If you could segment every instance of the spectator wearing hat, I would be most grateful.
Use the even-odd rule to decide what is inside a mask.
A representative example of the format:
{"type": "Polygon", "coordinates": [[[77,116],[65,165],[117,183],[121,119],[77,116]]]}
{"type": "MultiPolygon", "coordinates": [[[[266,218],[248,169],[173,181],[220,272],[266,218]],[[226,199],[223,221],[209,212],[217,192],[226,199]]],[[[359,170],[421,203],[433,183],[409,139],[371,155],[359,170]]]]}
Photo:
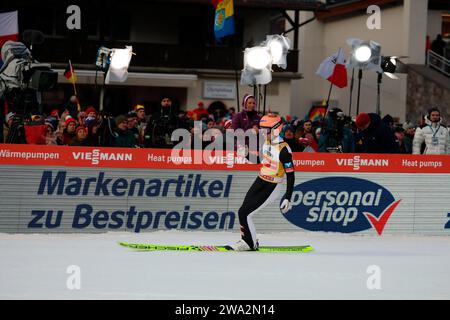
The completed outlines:
{"type": "Polygon", "coordinates": [[[127,126],[128,120],[127,122],[127,117],[123,115],[120,115],[115,118],[116,128],[115,130],[116,134],[113,145],[115,147],[122,147],[135,148],[137,144],[137,142],[134,135],[132,131],[128,130],[127,126]]]}
{"type": "Polygon", "coordinates": [[[89,106],[85,111],[87,117],[92,117],[96,118],[97,116],[97,112],[95,108],[91,106],[89,106]]]}
{"type": "Polygon", "coordinates": [[[257,113],[256,108],[257,106],[255,96],[247,94],[243,98],[242,103],[243,111],[239,112],[235,116],[232,120],[234,130],[241,129],[245,132],[250,129],[254,129],[257,131],[259,125],[260,117],[257,113]]]}
{"type": "Polygon", "coordinates": [[[162,96],[162,98],[160,101],[160,106],[158,110],[152,114],[147,124],[146,129],[143,136],[143,144],[147,147],[167,147],[171,141],[170,140],[171,135],[174,130],[180,127],[180,119],[177,106],[173,104],[172,99],[166,96],[162,96]],[[157,136],[152,136],[155,134],[157,136]]]}
{"type": "Polygon", "coordinates": [[[284,136],[283,140],[288,144],[292,151],[293,152],[302,152],[305,148],[305,146],[298,141],[300,140],[295,137],[295,131],[293,127],[289,125],[287,125],[284,130],[284,136]]]}
{"type": "MultiPolygon", "coordinates": [[[[249,134],[253,135],[250,138],[250,135],[245,138],[245,145],[240,145],[236,146],[239,154],[245,154],[249,148],[250,140],[251,139],[258,141],[256,145],[259,146],[258,135],[260,117],[257,112],[257,107],[256,100],[254,96],[249,94],[245,94],[242,101],[242,106],[243,110],[235,115],[232,120],[232,125],[234,130],[242,129],[245,133],[248,129],[253,131],[249,134]]],[[[250,150],[248,153],[257,151],[259,150],[250,150]]]]}
{"type": "Polygon", "coordinates": [[[62,133],[62,144],[65,145],[70,145],[72,141],[75,137],[76,133],[77,122],[76,121],[73,117],[68,116],[66,119],[65,124],[65,128],[62,133]]]}
{"type": "Polygon", "coordinates": [[[134,111],[137,117],[138,125],[144,124],[147,122],[147,118],[145,108],[145,106],[139,104],[135,106],[134,111]]]}
{"type": "Polygon", "coordinates": [[[407,154],[412,154],[413,150],[413,142],[416,129],[416,127],[413,123],[409,122],[405,122],[402,127],[404,129],[405,133],[404,132],[405,135],[404,140],[405,150],[407,154]]]}
{"type": "Polygon", "coordinates": [[[56,118],[50,117],[45,120],[45,124],[47,125],[47,129],[45,137],[45,144],[48,145],[56,145],[58,144],[57,140],[57,136],[55,132],[57,128],[58,122],[56,118]]]}
{"type": "Polygon", "coordinates": [[[209,115],[208,111],[204,108],[204,104],[203,102],[199,102],[198,104],[198,108],[192,110],[193,116],[193,120],[195,121],[199,121],[202,117],[204,115],[209,116],[209,115]]]}
{"type": "Polygon", "coordinates": [[[389,129],[393,132],[395,131],[394,122],[395,124],[394,118],[390,115],[388,114],[382,118],[382,123],[383,121],[385,125],[389,127],[389,129]]]}
{"type": "Polygon", "coordinates": [[[68,145],[73,146],[87,146],[87,128],[84,126],[81,125],[76,128],[76,134],[74,138],[70,144],[68,145]]]}
{"type": "Polygon", "coordinates": [[[138,121],[138,118],[136,113],[132,111],[128,113],[127,112],[126,118],[127,116],[127,129],[133,133],[135,137],[135,138],[138,142],[139,136],[139,130],[137,125],[138,121]]]}
{"type": "Polygon", "coordinates": [[[228,119],[224,121],[223,126],[224,130],[232,129],[232,119],[228,119]]]}
{"type": "Polygon", "coordinates": [[[5,117],[5,122],[3,125],[3,141],[5,144],[8,140],[9,133],[14,119],[15,113],[11,112],[9,112],[5,117]]]}
{"type": "Polygon", "coordinates": [[[413,154],[421,154],[421,149],[422,143],[425,143],[425,148],[422,154],[450,154],[450,138],[448,129],[442,123],[442,119],[438,108],[430,108],[425,119],[425,126],[422,128],[417,128],[415,134],[413,142],[413,154]]]}
{"type": "Polygon", "coordinates": [[[97,116],[92,116],[92,112],[91,111],[85,119],[84,118],[84,123],[83,127],[85,127],[86,135],[86,137],[84,141],[83,140],[83,145],[88,146],[98,146],[99,144],[98,128],[100,127],[97,116]]]}
{"type": "Polygon", "coordinates": [[[143,146],[144,142],[144,134],[146,129],[148,125],[149,118],[146,114],[145,106],[140,104],[139,104],[135,106],[133,111],[136,115],[136,125],[135,125],[137,129],[139,134],[138,143],[139,145],[143,146]]]}
{"type": "Polygon", "coordinates": [[[53,109],[50,113],[50,117],[53,117],[59,120],[60,118],[59,114],[59,110],[57,109],[53,109]]]}
{"type": "Polygon", "coordinates": [[[399,149],[395,140],[394,132],[381,120],[380,116],[374,113],[360,113],[356,118],[356,125],[359,131],[357,135],[360,140],[361,138],[361,152],[366,153],[399,153],[399,149]]]}

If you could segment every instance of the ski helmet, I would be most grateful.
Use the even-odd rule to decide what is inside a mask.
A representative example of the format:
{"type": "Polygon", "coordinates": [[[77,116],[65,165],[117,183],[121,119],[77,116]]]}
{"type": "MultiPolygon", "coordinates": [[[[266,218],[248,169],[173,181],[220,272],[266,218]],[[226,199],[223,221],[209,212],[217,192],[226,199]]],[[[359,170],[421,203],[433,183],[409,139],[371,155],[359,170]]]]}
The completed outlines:
{"type": "Polygon", "coordinates": [[[268,133],[272,133],[274,136],[278,136],[280,133],[282,129],[282,120],[280,116],[273,114],[270,114],[263,116],[260,121],[260,128],[268,130],[268,133]]]}

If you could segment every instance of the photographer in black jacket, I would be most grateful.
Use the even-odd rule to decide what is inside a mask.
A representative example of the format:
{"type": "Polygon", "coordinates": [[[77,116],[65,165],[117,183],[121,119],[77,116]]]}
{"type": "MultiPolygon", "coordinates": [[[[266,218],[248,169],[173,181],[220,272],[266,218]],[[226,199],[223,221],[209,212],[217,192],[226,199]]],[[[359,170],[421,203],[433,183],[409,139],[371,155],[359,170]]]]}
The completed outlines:
{"type": "Polygon", "coordinates": [[[361,140],[361,147],[360,151],[363,153],[400,153],[399,148],[396,142],[395,136],[391,129],[385,124],[377,114],[373,113],[360,113],[356,119],[356,125],[359,131],[357,135],[357,140],[361,140]]]}

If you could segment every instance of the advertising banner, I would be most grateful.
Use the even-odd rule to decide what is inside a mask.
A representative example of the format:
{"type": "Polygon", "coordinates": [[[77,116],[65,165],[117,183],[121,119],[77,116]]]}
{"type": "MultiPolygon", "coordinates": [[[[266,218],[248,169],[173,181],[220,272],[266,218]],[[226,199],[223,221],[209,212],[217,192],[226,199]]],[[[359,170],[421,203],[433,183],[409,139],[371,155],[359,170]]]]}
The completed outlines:
{"type": "MultiPolygon", "coordinates": [[[[258,165],[246,163],[233,155],[212,155],[196,154],[176,156],[170,150],[73,147],[53,147],[26,145],[0,145],[0,232],[23,233],[62,233],[128,231],[136,233],[159,230],[239,230],[238,210],[249,187],[257,177],[258,165]]],[[[256,214],[254,220],[258,232],[317,231],[382,235],[396,233],[450,235],[450,156],[437,156],[295,153],[294,157],[296,177],[291,210],[283,216],[279,209],[279,199],[256,214]]]]}

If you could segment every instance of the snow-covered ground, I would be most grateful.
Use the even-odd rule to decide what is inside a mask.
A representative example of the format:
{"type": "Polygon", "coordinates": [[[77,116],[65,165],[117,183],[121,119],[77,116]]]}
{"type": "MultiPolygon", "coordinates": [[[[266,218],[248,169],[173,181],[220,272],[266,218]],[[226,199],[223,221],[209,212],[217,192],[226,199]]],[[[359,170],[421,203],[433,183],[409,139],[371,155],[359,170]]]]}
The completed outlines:
{"type": "Polygon", "coordinates": [[[236,233],[226,232],[201,232],[161,231],[152,233],[136,234],[130,233],[27,235],[0,234],[0,298],[5,299],[215,299],[430,299],[450,299],[450,237],[404,236],[363,236],[317,233],[283,233],[259,235],[261,245],[280,245],[311,244],[316,251],[308,253],[276,253],[234,252],[230,253],[208,252],[138,252],[118,246],[116,241],[129,241],[168,244],[230,244],[240,236],[236,233]],[[81,289],[68,290],[67,282],[73,283],[77,273],[67,273],[70,265],[79,266],[81,289]],[[369,290],[367,283],[374,285],[380,284],[381,288],[369,290]]]}

